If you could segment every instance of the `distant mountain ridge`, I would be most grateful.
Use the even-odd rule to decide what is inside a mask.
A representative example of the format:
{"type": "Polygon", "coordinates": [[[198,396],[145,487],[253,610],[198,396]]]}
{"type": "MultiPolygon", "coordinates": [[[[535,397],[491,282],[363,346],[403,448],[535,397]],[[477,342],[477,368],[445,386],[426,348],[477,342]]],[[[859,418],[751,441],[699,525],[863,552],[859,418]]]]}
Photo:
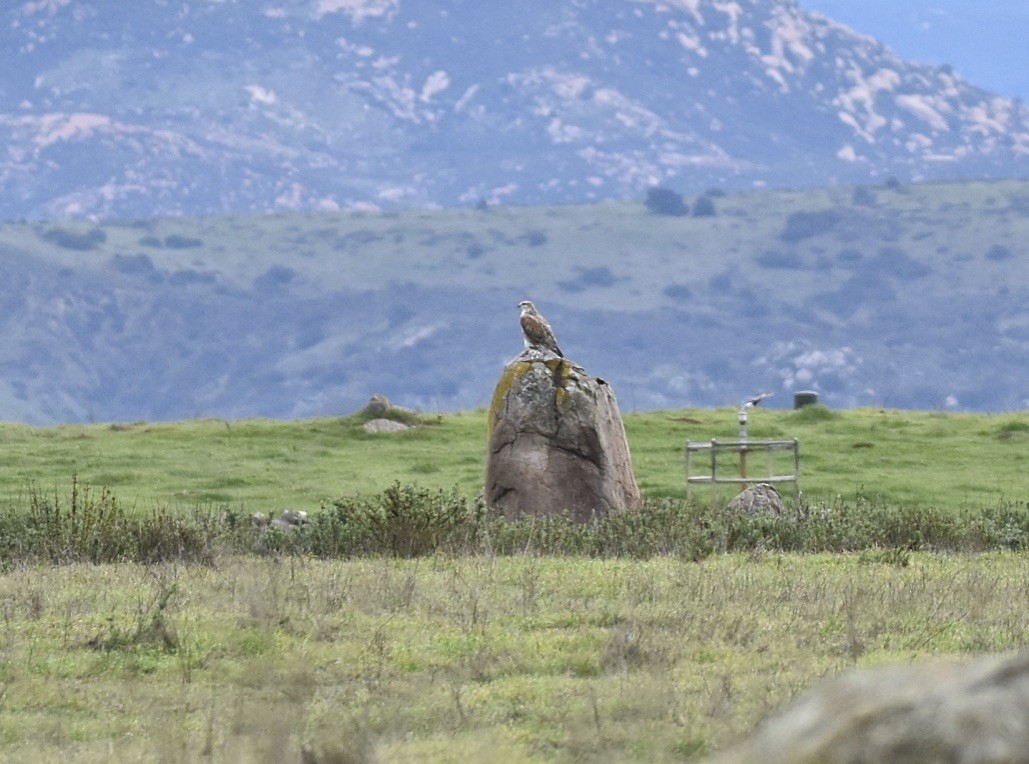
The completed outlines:
{"type": "Polygon", "coordinates": [[[0,419],[37,423],[182,419],[196,416],[297,418],[354,412],[375,392],[422,411],[451,411],[487,405],[503,366],[523,349],[517,303],[531,297],[550,320],[567,357],[610,382],[623,410],[736,405],[760,391],[776,391],[772,406],[790,406],[795,390],[816,390],[825,405],[1012,412],[1029,407],[1029,181],[868,186],[718,194],[681,201],[691,214],[656,214],[641,202],[343,213],[292,213],[163,218],[149,221],[0,223],[0,419]]]}
{"type": "Polygon", "coordinates": [[[641,198],[649,186],[668,185],[692,194],[711,187],[735,189],[951,178],[1029,178],[1029,106],[980,91],[947,69],[904,62],[881,44],[787,0],[537,0],[488,4],[457,0],[292,0],[164,3],[159,0],[35,0],[0,10],[0,141],[0,219],[91,217],[130,219],[267,210],[315,210],[474,205],[477,201],[543,204],[641,198]]]}

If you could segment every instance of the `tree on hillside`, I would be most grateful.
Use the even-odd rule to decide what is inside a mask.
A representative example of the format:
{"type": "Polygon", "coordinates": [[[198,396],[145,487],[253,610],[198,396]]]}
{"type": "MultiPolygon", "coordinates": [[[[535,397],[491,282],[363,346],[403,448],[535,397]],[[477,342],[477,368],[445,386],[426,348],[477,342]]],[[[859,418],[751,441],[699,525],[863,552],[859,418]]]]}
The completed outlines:
{"type": "Polygon", "coordinates": [[[661,187],[653,187],[648,190],[645,205],[648,210],[656,214],[676,216],[683,216],[687,214],[688,210],[682,196],[673,190],[661,187]]]}
{"type": "Polygon", "coordinates": [[[696,200],[693,207],[692,215],[696,217],[716,216],[716,208],[713,199],[709,196],[703,195],[696,200]]]}

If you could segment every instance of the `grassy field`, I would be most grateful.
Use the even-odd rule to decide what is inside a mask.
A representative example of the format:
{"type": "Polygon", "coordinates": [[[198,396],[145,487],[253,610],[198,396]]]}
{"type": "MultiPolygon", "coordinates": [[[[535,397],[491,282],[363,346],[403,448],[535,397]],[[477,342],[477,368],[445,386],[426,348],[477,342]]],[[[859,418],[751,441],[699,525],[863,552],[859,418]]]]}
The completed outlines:
{"type": "Polygon", "coordinates": [[[1025,646],[1029,637],[1029,561],[1023,553],[979,556],[913,555],[898,566],[875,556],[720,555],[698,563],[667,558],[639,561],[504,557],[337,561],[271,557],[225,558],[215,566],[133,565],[47,567],[9,572],[0,579],[3,639],[0,649],[0,754],[10,761],[439,762],[678,761],[722,750],[816,679],[851,667],[937,655],[1001,651],[1025,646]]]}
{"type": "MultiPolygon", "coordinates": [[[[760,409],[751,412],[750,437],[800,439],[801,477],[814,535],[885,504],[890,510],[870,517],[923,517],[926,506],[963,519],[971,509],[1005,505],[1012,535],[987,554],[932,554],[911,543],[833,547],[861,549],[849,554],[785,554],[747,538],[730,553],[674,547],[667,554],[623,555],[610,543],[594,555],[539,555],[545,541],[532,526],[514,553],[440,553],[405,560],[379,555],[320,557],[294,545],[213,548],[197,563],[52,564],[29,556],[5,559],[0,584],[0,758],[13,761],[452,762],[671,761],[700,758],[725,749],[814,680],[854,666],[1023,648],[1029,644],[1029,559],[1026,555],[1029,423],[1024,414],[969,415],[870,409],[835,412],[817,406],[799,411],[760,409]]],[[[427,418],[417,431],[375,436],[362,432],[359,417],[286,422],[201,420],[180,423],[0,428],[5,450],[4,513],[14,514],[46,493],[67,505],[73,474],[84,512],[83,492],[108,486],[132,514],[308,509],[314,518],[340,516],[342,496],[379,494],[397,482],[455,491],[471,500],[481,488],[485,444],[485,414],[474,412],[427,418]]],[[[735,437],[735,411],[720,409],[635,413],[625,417],[637,475],[650,500],[684,510],[683,441],[735,437]]],[[[721,511],[714,502],[690,516],[707,523],[721,511]]],[[[791,534],[789,519],[767,531],[791,534]]]]}
{"type": "MultiPolygon", "coordinates": [[[[160,505],[177,508],[211,504],[267,512],[289,507],[313,512],[342,495],[378,493],[397,481],[458,491],[471,499],[481,492],[485,463],[485,411],[424,418],[424,427],[406,432],[375,435],[363,432],[359,417],[293,421],[204,419],[177,423],[73,425],[43,428],[0,424],[6,465],[0,477],[0,496],[17,505],[34,489],[46,494],[66,493],[74,474],[85,484],[110,487],[123,503],[147,509],[160,505]]],[[[799,439],[801,457],[801,489],[809,504],[830,503],[838,497],[872,499],[899,506],[975,507],[1029,498],[1029,415],[1023,412],[995,415],[867,409],[832,412],[821,407],[805,410],[757,409],[750,415],[749,436],[753,439],[799,439]]],[[[684,442],[734,439],[739,435],[735,411],[728,408],[628,414],[625,421],[638,482],[648,498],[685,497],[684,442]]],[[[769,474],[767,458],[752,455],[748,475],[769,474]]],[[[774,465],[779,472],[792,466],[781,454],[774,465]]]]}

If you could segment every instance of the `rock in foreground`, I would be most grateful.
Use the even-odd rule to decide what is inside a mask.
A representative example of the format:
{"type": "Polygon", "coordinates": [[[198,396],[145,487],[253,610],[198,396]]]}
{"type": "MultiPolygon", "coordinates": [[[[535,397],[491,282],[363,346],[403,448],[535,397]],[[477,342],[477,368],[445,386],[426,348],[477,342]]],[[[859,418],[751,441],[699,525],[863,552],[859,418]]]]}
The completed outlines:
{"type": "Polygon", "coordinates": [[[948,762],[971,764],[1029,762],[1029,651],[1014,655],[962,661],[942,661],[858,670],[825,682],[808,691],[783,712],[765,722],[750,741],[716,761],[721,764],[795,764],[803,762],[881,764],[948,762]]]}

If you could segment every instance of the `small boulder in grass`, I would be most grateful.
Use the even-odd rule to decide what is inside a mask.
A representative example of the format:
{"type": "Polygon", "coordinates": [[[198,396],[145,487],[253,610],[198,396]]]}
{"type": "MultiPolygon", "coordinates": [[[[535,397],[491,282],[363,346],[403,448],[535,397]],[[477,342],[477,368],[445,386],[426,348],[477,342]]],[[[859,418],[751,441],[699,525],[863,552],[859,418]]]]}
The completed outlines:
{"type": "Polygon", "coordinates": [[[751,516],[764,515],[770,515],[778,517],[785,515],[785,508],[781,496],[775,487],[767,483],[759,483],[745,489],[728,503],[728,509],[751,516]]]}
{"type": "Polygon", "coordinates": [[[394,405],[383,393],[377,393],[372,396],[364,407],[357,412],[357,416],[367,420],[363,426],[367,432],[394,432],[412,428],[417,426],[419,422],[415,412],[410,409],[394,405]]]}
{"type": "Polygon", "coordinates": [[[252,524],[256,527],[263,530],[269,527],[273,527],[282,530],[294,530],[302,527],[308,524],[308,513],[304,511],[289,509],[282,512],[278,517],[269,517],[259,512],[252,515],[252,524]]]}
{"type": "Polygon", "coordinates": [[[383,418],[377,418],[365,422],[362,426],[365,431],[371,433],[384,433],[395,432],[413,429],[411,426],[399,421],[383,418]]]}

